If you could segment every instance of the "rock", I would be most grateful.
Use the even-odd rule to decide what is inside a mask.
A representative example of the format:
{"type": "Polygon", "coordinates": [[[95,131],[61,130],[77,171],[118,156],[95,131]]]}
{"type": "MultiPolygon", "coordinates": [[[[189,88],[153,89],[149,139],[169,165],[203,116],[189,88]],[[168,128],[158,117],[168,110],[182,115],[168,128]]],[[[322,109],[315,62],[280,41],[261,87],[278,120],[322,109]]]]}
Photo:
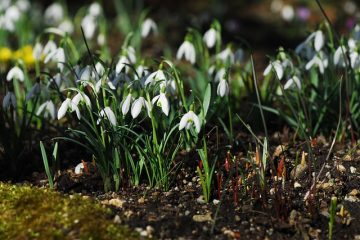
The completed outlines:
{"type": "Polygon", "coordinates": [[[304,176],[305,173],[308,168],[309,167],[305,164],[299,164],[290,172],[290,176],[292,180],[296,180],[299,179],[304,176]]]}
{"type": "Polygon", "coordinates": [[[213,202],[214,205],[217,205],[221,202],[217,199],[214,199],[213,202]]]}
{"type": "Polygon", "coordinates": [[[346,172],[346,168],[341,164],[338,164],[336,167],[336,168],[339,172],[344,173],[346,172]]]}
{"type": "Polygon", "coordinates": [[[140,236],[145,237],[149,236],[148,235],[148,232],[146,230],[142,230],[140,233],[140,236]]]}
{"type": "Polygon", "coordinates": [[[238,222],[242,221],[241,220],[240,216],[236,215],[235,217],[235,221],[238,222]]]}
{"type": "Polygon", "coordinates": [[[211,214],[212,213],[206,213],[208,214],[200,215],[201,214],[197,215],[193,215],[192,219],[194,220],[192,221],[199,222],[203,222],[212,221],[211,214]]]}
{"type": "Polygon", "coordinates": [[[359,202],[359,199],[355,196],[350,196],[352,195],[348,196],[345,196],[344,200],[346,201],[353,202],[359,202]]]}
{"type": "Polygon", "coordinates": [[[348,194],[351,196],[356,196],[360,194],[360,191],[356,189],[354,189],[348,194]]]}
{"type": "Polygon", "coordinates": [[[188,216],[190,213],[189,209],[188,211],[187,209],[184,214],[186,215],[184,216],[188,216]]]}
{"type": "Polygon", "coordinates": [[[126,202],[117,198],[112,198],[114,199],[109,200],[109,204],[118,208],[122,208],[124,203],[126,202]]]}
{"type": "Polygon", "coordinates": [[[271,188],[269,192],[271,194],[269,195],[274,195],[275,193],[275,188],[271,188]]]}
{"type": "Polygon", "coordinates": [[[348,154],[344,156],[343,160],[346,161],[352,161],[353,159],[351,155],[349,154],[348,154]]]}
{"type": "Polygon", "coordinates": [[[197,203],[201,204],[205,204],[206,203],[204,199],[203,195],[200,196],[196,199],[197,203]]]}
{"type": "Polygon", "coordinates": [[[357,172],[356,171],[357,169],[355,167],[351,166],[350,168],[350,172],[353,174],[357,172]]]}
{"type": "Polygon", "coordinates": [[[139,205],[140,204],[143,204],[145,202],[145,198],[144,197],[140,197],[138,200],[139,205]]]}
{"type": "Polygon", "coordinates": [[[299,182],[295,182],[294,184],[294,188],[301,188],[302,187],[300,183],[299,182]]]}

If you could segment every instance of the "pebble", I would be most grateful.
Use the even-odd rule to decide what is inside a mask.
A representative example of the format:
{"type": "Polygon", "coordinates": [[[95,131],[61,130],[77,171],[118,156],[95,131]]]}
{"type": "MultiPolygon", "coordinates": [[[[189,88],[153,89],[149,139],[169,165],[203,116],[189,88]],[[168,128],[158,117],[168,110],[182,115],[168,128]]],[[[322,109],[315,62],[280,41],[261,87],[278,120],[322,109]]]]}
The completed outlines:
{"type": "Polygon", "coordinates": [[[208,214],[200,215],[201,214],[197,215],[193,215],[192,219],[194,220],[192,221],[199,222],[203,222],[212,221],[211,214],[212,213],[206,213],[208,214]]]}
{"type": "Polygon", "coordinates": [[[356,171],[357,169],[355,167],[351,166],[350,168],[350,172],[353,174],[357,172],[356,171]]]}
{"type": "Polygon", "coordinates": [[[343,173],[346,172],[346,168],[341,164],[340,164],[336,166],[336,168],[339,172],[343,173]]]}
{"type": "Polygon", "coordinates": [[[275,188],[271,188],[269,192],[271,194],[269,195],[274,195],[275,193],[275,188]]]}
{"type": "Polygon", "coordinates": [[[188,211],[187,209],[184,214],[186,215],[184,216],[188,216],[190,213],[189,209],[188,211]]]}
{"type": "Polygon", "coordinates": [[[116,224],[121,224],[122,221],[121,220],[119,215],[115,215],[113,222],[116,224]]]}
{"type": "Polygon", "coordinates": [[[204,199],[203,195],[200,196],[196,199],[197,203],[201,204],[205,204],[206,203],[204,199]]]}
{"type": "Polygon", "coordinates": [[[192,182],[196,182],[197,180],[196,176],[195,178],[194,176],[192,179],[192,182]]]}
{"type": "Polygon", "coordinates": [[[190,188],[192,186],[192,182],[189,182],[188,185],[190,188]]]}
{"type": "Polygon", "coordinates": [[[139,205],[140,204],[143,204],[145,201],[144,197],[140,197],[138,200],[139,205]]]}
{"type": "Polygon", "coordinates": [[[217,199],[214,199],[213,202],[214,205],[217,205],[221,202],[217,199]]]}
{"type": "Polygon", "coordinates": [[[302,187],[300,183],[299,182],[295,182],[294,184],[294,188],[301,188],[302,187]]]}
{"type": "Polygon", "coordinates": [[[241,220],[240,216],[236,215],[235,217],[235,221],[238,222],[242,221],[241,220]]]}
{"type": "Polygon", "coordinates": [[[125,201],[115,198],[110,200],[109,199],[109,204],[119,208],[122,208],[124,203],[125,203],[125,201]]]}

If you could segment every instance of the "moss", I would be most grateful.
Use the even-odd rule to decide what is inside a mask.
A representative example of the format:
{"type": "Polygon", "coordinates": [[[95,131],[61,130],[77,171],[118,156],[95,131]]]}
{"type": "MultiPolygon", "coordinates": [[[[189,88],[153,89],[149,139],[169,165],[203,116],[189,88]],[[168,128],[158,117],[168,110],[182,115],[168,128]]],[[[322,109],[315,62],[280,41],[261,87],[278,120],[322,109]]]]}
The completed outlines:
{"type": "Polygon", "coordinates": [[[59,193],[46,189],[41,189],[29,186],[17,186],[6,184],[0,182],[0,239],[67,239],[136,239],[137,235],[125,227],[114,224],[111,215],[111,210],[78,195],[68,196],[63,196],[59,193]]]}

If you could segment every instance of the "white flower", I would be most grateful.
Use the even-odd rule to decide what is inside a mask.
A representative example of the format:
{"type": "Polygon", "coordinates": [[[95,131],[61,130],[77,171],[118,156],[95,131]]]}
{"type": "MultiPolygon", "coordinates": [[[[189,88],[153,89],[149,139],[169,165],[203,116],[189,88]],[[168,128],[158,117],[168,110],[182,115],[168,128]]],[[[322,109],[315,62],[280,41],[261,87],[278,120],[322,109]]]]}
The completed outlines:
{"type": "Polygon", "coordinates": [[[23,12],[27,11],[30,7],[30,4],[28,0],[18,0],[16,3],[17,7],[23,12]]]}
{"type": "Polygon", "coordinates": [[[162,110],[165,115],[168,116],[170,108],[170,105],[168,100],[165,94],[166,93],[161,92],[159,95],[155,96],[152,100],[152,103],[154,106],[156,102],[157,104],[157,106],[161,107],[162,110]]]}
{"type": "Polygon", "coordinates": [[[192,64],[194,64],[196,61],[196,54],[194,45],[190,42],[186,40],[181,44],[181,45],[178,50],[176,56],[177,59],[179,60],[183,58],[183,57],[192,64]]]}
{"type": "Polygon", "coordinates": [[[295,84],[298,88],[300,91],[301,87],[301,83],[299,78],[295,75],[287,81],[284,86],[284,88],[285,90],[289,88],[295,84]]]}
{"type": "Polygon", "coordinates": [[[41,43],[39,42],[37,42],[34,47],[33,50],[33,56],[35,60],[39,61],[41,58],[43,50],[43,47],[41,43]]]}
{"type": "Polygon", "coordinates": [[[86,15],[82,20],[81,25],[84,32],[85,38],[88,39],[92,39],[96,30],[97,26],[96,18],[94,16],[90,15],[86,15]]]}
{"type": "Polygon", "coordinates": [[[284,70],[282,65],[280,61],[278,60],[271,62],[270,63],[264,71],[263,75],[266,76],[270,73],[273,68],[274,68],[275,71],[277,76],[279,79],[280,80],[282,79],[284,74],[284,70]]]}
{"type": "Polygon", "coordinates": [[[214,77],[215,82],[218,82],[223,79],[226,73],[226,69],[224,68],[222,68],[216,72],[215,79],[214,77]]]}
{"type": "Polygon", "coordinates": [[[207,31],[206,31],[203,37],[203,40],[206,44],[208,48],[211,48],[215,46],[216,41],[217,31],[213,28],[211,28],[207,31]]]}
{"type": "Polygon", "coordinates": [[[144,99],[143,97],[140,97],[134,101],[131,107],[131,114],[133,118],[133,119],[137,118],[140,113],[142,108],[145,107],[147,110],[148,115],[150,118],[150,112],[152,108],[151,104],[144,99]]]}
{"type": "Polygon", "coordinates": [[[216,55],[216,58],[222,60],[224,62],[229,61],[230,63],[234,63],[234,60],[235,58],[233,53],[229,47],[227,47],[227,48],[223,50],[223,51],[216,55]]]}
{"type": "Polygon", "coordinates": [[[126,52],[127,56],[131,63],[135,64],[136,62],[136,53],[135,49],[131,46],[128,46],[126,50],[126,52]]]}
{"type": "Polygon", "coordinates": [[[225,97],[224,96],[229,94],[229,86],[225,78],[224,78],[222,79],[221,79],[218,85],[217,90],[217,95],[221,97],[225,97]]]}
{"type": "Polygon", "coordinates": [[[89,8],[89,14],[94,17],[98,17],[101,14],[102,8],[100,4],[96,2],[95,2],[91,4],[89,8]]]}
{"type": "Polygon", "coordinates": [[[80,92],[78,93],[73,97],[72,102],[78,106],[80,102],[84,102],[90,109],[91,107],[91,102],[89,98],[85,93],[80,93],[80,92]]]}
{"type": "Polygon", "coordinates": [[[105,73],[105,69],[101,62],[97,62],[95,66],[96,72],[101,76],[105,73]]]}
{"type": "Polygon", "coordinates": [[[325,63],[322,59],[321,60],[319,56],[315,55],[306,65],[305,67],[307,71],[308,70],[311,69],[314,65],[319,68],[320,73],[322,74],[324,73],[324,69],[325,69],[327,65],[326,62],[325,63]]]}
{"type": "Polygon", "coordinates": [[[91,77],[91,68],[90,66],[86,66],[81,73],[79,80],[82,81],[89,81],[91,77]]]}
{"type": "Polygon", "coordinates": [[[50,52],[45,58],[44,63],[48,63],[50,60],[56,62],[58,67],[60,71],[63,71],[64,67],[65,60],[65,53],[63,48],[59,48],[54,51],[50,52]]]}
{"type": "Polygon", "coordinates": [[[340,66],[345,67],[345,61],[344,54],[348,53],[347,52],[346,48],[342,46],[339,46],[336,51],[335,50],[333,61],[335,66],[336,65],[342,65],[340,66]]]}
{"type": "Polygon", "coordinates": [[[71,112],[75,111],[78,119],[80,120],[81,118],[80,112],[78,107],[77,106],[70,98],[66,98],[64,102],[61,105],[58,111],[58,115],[57,116],[58,120],[59,120],[64,117],[67,111],[70,110],[70,112],[71,112]]]}
{"type": "Polygon", "coordinates": [[[58,3],[54,3],[47,7],[47,8],[45,11],[44,15],[46,23],[47,23],[50,25],[56,25],[62,21],[64,17],[64,13],[62,5],[58,3]]]}
{"type": "Polygon", "coordinates": [[[106,37],[103,33],[99,33],[97,38],[97,42],[99,46],[104,46],[106,42],[106,37]]]}
{"type": "Polygon", "coordinates": [[[18,80],[22,82],[24,81],[24,74],[22,70],[17,66],[15,66],[11,69],[10,69],[8,73],[6,78],[8,82],[9,81],[14,80],[18,80]]]}
{"type": "Polygon", "coordinates": [[[58,27],[61,31],[71,34],[74,32],[74,26],[72,22],[68,19],[64,19],[66,20],[62,21],[58,27]]]}
{"type": "Polygon", "coordinates": [[[184,114],[185,115],[181,118],[179,126],[179,130],[181,130],[185,128],[188,129],[190,129],[193,124],[195,125],[195,129],[198,134],[200,131],[201,126],[199,118],[191,109],[188,113],[184,114]]]}
{"type": "Polygon", "coordinates": [[[50,100],[47,101],[40,105],[36,113],[37,117],[38,116],[43,112],[44,112],[44,117],[47,117],[50,113],[51,118],[54,119],[55,119],[56,111],[54,103],[50,100]]]}
{"type": "Polygon", "coordinates": [[[113,126],[116,126],[117,125],[117,121],[114,113],[111,109],[110,107],[105,107],[104,109],[100,111],[99,115],[100,117],[98,121],[97,122],[98,125],[100,121],[100,118],[104,118],[106,115],[106,117],[113,126]]]}
{"type": "Polygon", "coordinates": [[[127,57],[123,56],[121,56],[117,64],[116,63],[116,67],[115,70],[118,75],[122,70],[124,67],[126,72],[128,68],[128,66],[126,65],[130,64],[129,59],[128,61],[127,57]]]}
{"type": "Polygon", "coordinates": [[[121,107],[122,109],[122,114],[125,115],[127,114],[130,108],[131,103],[132,99],[132,95],[133,94],[129,93],[123,102],[121,107]]]}
{"type": "Polygon", "coordinates": [[[146,78],[145,83],[146,86],[150,84],[151,85],[153,85],[155,82],[160,81],[165,81],[166,79],[165,75],[163,71],[159,69],[159,70],[156,71],[152,73],[146,78]]]}
{"type": "Polygon", "coordinates": [[[141,34],[142,38],[146,38],[150,33],[152,30],[156,35],[157,31],[157,26],[156,24],[152,19],[148,18],[147,19],[146,18],[142,24],[141,29],[141,34]]]}
{"type": "Polygon", "coordinates": [[[13,92],[10,91],[8,92],[7,93],[3,99],[3,109],[7,109],[10,105],[10,104],[15,108],[17,108],[17,102],[16,97],[13,92]]]}
{"type": "Polygon", "coordinates": [[[316,31],[314,39],[314,47],[317,52],[319,52],[322,48],[324,45],[324,33],[323,35],[322,31],[318,30],[319,31],[316,31]]]}
{"type": "Polygon", "coordinates": [[[51,53],[55,51],[56,51],[57,47],[54,41],[53,40],[49,40],[44,47],[42,53],[43,54],[46,56],[51,53]]]}
{"type": "Polygon", "coordinates": [[[18,7],[14,5],[10,6],[6,11],[5,14],[5,18],[10,20],[14,22],[15,22],[19,20],[21,16],[21,13],[18,7]]]}

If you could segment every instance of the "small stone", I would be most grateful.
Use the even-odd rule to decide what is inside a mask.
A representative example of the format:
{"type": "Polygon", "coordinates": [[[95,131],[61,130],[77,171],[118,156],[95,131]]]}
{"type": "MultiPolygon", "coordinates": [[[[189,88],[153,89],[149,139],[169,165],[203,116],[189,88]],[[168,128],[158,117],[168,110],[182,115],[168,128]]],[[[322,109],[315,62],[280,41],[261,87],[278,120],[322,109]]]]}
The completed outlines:
{"type": "Polygon", "coordinates": [[[192,182],[196,182],[197,180],[196,176],[195,178],[194,176],[192,179],[192,182]]]}
{"type": "Polygon", "coordinates": [[[356,171],[357,169],[355,167],[351,166],[350,168],[350,172],[353,174],[357,172],[356,171]]]}
{"type": "Polygon", "coordinates": [[[298,164],[290,173],[290,175],[291,179],[295,180],[299,179],[304,176],[305,173],[308,168],[309,167],[305,164],[298,164]]]}
{"type": "Polygon", "coordinates": [[[187,183],[187,182],[184,178],[183,183],[185,186],[187,183]]]}
{"type": "Polygon", "coordinates": [[[145,237],[149,236],[148,235],[148,232],[146,230],[142,230],[140,233],[140,236],[145,237]]]}
{"type": "Polygon", "coordinates": [[[138,200],[139,205],[140,204],[143,204],[145,201],[144,197],[140,197],[138,200]]]}
{"type": "Polygon", "coordinates": [[[193,215],[193,221],[198,222],[203,222],[212,221],[211,214],[212,213],[206,213],[208,214],[200,215],[193,215]]]}
{"type": "Polygon", "coordinates": [[[238,222],[242,221],[241,220],[240,216],[236,215],[235,217],[235,221],[238,222]]]}
{"type": "Polygon", "coordinates": [[[176,191],[179,191],[179,188],[177,186],[173,189],[176,191]]]}
{"type": "Polygon", "coordinates": [[[274,195],[275,193],[275,188],[271,188],[269,192],[271,194],[269,195],[274,195]]]}
{"type": "Polygon", "coordinates": [[[201,204],[205,204],[206,203],[204,199],[203,195],[200,196],[196,199],[197,203],[201,204]]]}
{"type": "Polygon", "coordinates": [[[116,224],[121,224],[122,221],[121,220],[119,215],[115,215],[113,222],[116,224]]]}
{"type": "Polygon", "coordinates": [[[186,215],[184,216],[188,216],[190,213],[189,209],[188,211],[187,209],[184,214],[186,215]]]}
{"type": "Polygon", "coordinates": [[[360,194],[360,191],[356,189],[354,189],[348,194],[351,196],[356,196],[360,194]]]}
{"type": "Polygon", "coordinates": [[[214,199],[213,202],[214,205],[217,205],[221,202],[217,199],[214,199]]]}
{"type": "Polygon", "coordinates": [[[352,161],[353,159],[351,155],[349,154],[348,154],[344,156],[343,160],[346,161],[352,161]]]}
{"type": "Polygon", "coordinates": [[[124,203],[126,202],[124,201],[116,198],[112,198],[114,199],[109,200],[109,204],[114,206],[118,208],[122,208],[124,203]]]}
{"type": "Polygon", "coordinates": [[[348,196],[345,196],[344,200],[346,201],[353,202],[357,202],[360,200],[355,196],[350,196],[352,195],[348,196]]]}
{"type": "Polygon", "coordinates": [[[146,230],[148,234],[148,235],[152,235],[153,231],[154,233],[154,228],[152,226],[148,225],[147,227],[146,225],[146,230]]]}
{"type": "Polygon", "coordinates": [[[299,182],[295,182],[294,184],[294,188],[301,188],[302,187],[300,183],[299,182]]]}
{"type": "Polygon", "coordinates": [[[192,182],[189,182],[188,185],[190,188],[192,186],[192,182]]]}
{"type": "Polygon", "coordinates": [[[346,168],[341,164],[338,164],[336,167],[337,170],[342,173],[346,172],[346,168]]]}

